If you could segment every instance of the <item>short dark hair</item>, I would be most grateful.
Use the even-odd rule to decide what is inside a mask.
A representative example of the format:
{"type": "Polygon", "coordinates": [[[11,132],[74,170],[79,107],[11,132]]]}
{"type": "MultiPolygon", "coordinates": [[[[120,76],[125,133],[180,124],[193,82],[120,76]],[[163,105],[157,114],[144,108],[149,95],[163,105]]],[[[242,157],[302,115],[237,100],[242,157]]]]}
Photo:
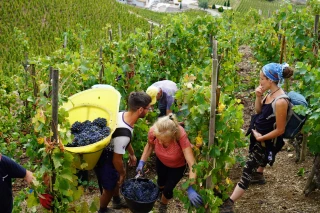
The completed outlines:
{"type": "Polygon", "coordinates": [[[139,109],[141,107],[146,108],[151,102],[151,98],[147,93],[143,92],[131,92],[128,99],[128,103],[129,111],[135,111],[139,109]]]}

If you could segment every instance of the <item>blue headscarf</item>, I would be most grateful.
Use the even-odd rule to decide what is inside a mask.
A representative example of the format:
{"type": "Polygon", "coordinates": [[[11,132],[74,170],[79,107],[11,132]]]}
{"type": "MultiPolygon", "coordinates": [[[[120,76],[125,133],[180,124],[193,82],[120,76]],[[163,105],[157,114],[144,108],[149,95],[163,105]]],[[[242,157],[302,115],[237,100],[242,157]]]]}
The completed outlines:
{"type": "Polygon", "coordinates": [[[283,79],[283,70],[285,67],[289,67],[290,66],[286,63],[281,64],[277,63],[270,63],[263,66],[262,70],[265,76],[269,79],[275,82],[277,82],[281,83],[281,82],[283,79]]]}

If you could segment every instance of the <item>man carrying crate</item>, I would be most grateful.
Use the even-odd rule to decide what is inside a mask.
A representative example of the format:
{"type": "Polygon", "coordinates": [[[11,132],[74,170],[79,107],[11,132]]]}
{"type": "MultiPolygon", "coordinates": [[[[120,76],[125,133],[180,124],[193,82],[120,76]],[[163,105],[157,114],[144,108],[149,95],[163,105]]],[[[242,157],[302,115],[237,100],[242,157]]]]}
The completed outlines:
{"type": "Polygon", "coordinates": [[[99,213],[120,212],[114,209],[127,208],[125,200],[119,196],[119,188],[125,179],[125,170],[123,162],[123,155],[127,149],[129,153],[129,165],[136,165],[137,160],[132,147],[130,143],[134,125],[138,120],[140,118],[144,118],[149,111],[151,102],[151,98],[146,92],[133,92],[129,94],[128,104],[129,110],[125,112],[119,112],[118,114],[117,127],[108,146],[103,151],[95,169],[97,176],[99,185],[101,192],[99,213]],[[113,197],[112,208],[108,208],[108,205],[111,200],[113,197]]]}

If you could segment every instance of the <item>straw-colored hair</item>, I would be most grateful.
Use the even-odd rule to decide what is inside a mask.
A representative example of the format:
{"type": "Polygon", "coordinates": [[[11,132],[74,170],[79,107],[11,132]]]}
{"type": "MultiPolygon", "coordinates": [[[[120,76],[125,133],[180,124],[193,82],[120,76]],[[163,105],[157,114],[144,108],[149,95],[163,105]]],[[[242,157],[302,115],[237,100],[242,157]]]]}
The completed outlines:
{"type": "Polygon", "coordinates": [[[171,113],[167,116],[160,117],[155,123],[154,126],[154,133],[156,137],[161,136],[161,137],[174,139],[177,141],[179,141],[180,137],[180,133],[179,124],[175,116],[171,113]]]}

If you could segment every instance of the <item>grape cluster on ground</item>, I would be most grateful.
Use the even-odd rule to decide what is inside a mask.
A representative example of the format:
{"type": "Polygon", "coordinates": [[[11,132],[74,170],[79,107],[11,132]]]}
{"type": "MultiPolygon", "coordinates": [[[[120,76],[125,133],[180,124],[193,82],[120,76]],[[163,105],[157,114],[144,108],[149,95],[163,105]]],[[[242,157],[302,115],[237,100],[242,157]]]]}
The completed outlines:
{"type": "Polygon", "coordinates": [[[135,179],[132,179],[125,181],[122,187],[122,193],[124,197],[131,200],[141,202],[151,202],[155,201],[158,196],[159,191],[157,186],[150,180],[148,181],[140,181],[135,179]]]}
{"type": "Polygon", "coordinates": [[[107,125],[107,121],[105,118],[101,118],[99,117],[92,121],[88,120],[87,120],[83,122],[76,121],[71,127],[71,132],[74,136],[73,142],[68,144],[67,143],[67,147],[79,147],[89,145],[97,142],[110,135],[110,129],[107,125]]]}

